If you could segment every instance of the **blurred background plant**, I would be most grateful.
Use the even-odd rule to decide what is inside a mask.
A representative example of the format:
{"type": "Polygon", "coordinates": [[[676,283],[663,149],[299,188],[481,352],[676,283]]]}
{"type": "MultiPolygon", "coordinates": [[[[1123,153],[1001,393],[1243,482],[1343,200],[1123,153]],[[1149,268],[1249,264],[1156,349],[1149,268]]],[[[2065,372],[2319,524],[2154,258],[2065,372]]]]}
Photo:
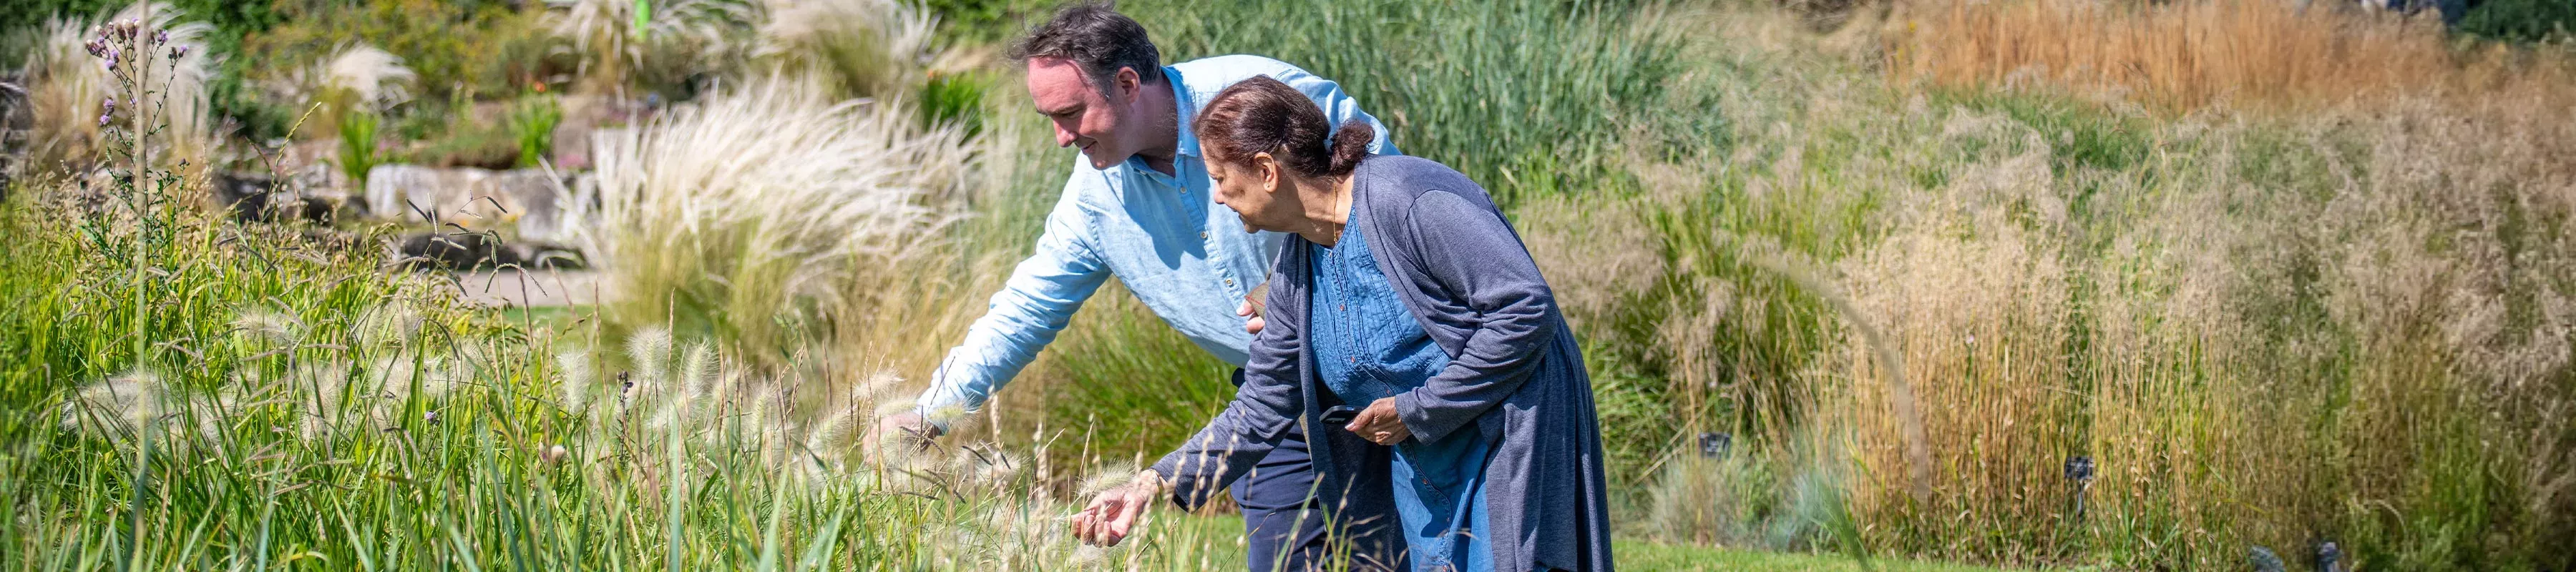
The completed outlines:
{"type": "Polygon", "coordinates": [[[508,126],[518,145],[518,158],[516,166],[520,168],[536,167],[551,154],[554,131],[562,119],[562,112],[555,98],[541,94],[522,97],[512,108],[508,121],[508,126]]]}

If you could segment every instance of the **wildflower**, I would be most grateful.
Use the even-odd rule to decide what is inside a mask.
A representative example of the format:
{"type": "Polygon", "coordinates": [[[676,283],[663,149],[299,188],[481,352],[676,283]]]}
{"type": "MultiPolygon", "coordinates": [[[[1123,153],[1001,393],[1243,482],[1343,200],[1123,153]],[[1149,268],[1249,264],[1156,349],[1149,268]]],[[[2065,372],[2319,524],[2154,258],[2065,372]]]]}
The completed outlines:
{"type": "Polygon", "coordinates": [[[103,99],[102,104],[104,112],[111,113],[115,110],[117,103],[113,97],[103,99]]]}
{"type": "Polygon", "coordinates": [[[102,128],[112,123],[112,116],[103,113],[98,119],[99,124],[102,128]]]}
{"type": "Polygon", "coordinates": [[[560,444],[548,447],[541,455],[542,460],[549,465],[554,465],[559,464],[568,454],[568,449],[560,444]]]}
{"type": "Polygon", "coordinates": [[[156,30],[154,37],[154,42],[156,45],[168,43],[168,36],[166,28],[160,30],[156,30]]]}
{"type": "Polygon", "coordinates": [[[189,51],[190,47],[186,45],[181,45],[173,48],[171,54],[171,59],[183,59],[189,51]]]}

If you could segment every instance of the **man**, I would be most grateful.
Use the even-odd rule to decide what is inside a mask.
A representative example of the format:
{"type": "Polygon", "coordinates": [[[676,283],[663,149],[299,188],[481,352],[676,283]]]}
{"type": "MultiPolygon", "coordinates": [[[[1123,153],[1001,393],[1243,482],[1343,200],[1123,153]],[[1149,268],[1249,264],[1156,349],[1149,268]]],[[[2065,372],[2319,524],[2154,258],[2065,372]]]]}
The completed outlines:
{"type": "MultiPolygon", "coordinates": [[[[1385,129],[1331,82],[1284,63],[1254,56],[1225,56],[1163,66],[1142,25],[1103,4],[1084,2],[1068,5],[1015,44],[1009,56],[1026,64],[1027,85],[1037,111],[1052,119],[1059,145],[1078,148],[1081,153],[1031,257],[1022,262],[960,345],[948,353],[915,411],[888,417],[876,427],[879,435],[936,437],[947,429],[938,411],[974,410],[1029,363],[1108,277],[1115,275],[1149,308],[1206,351],[1240,368],[1261,322],[1248,296],[1265,278],[1284,236],[1274,233],[1246,234],[1236,212],[1212,203],[1212,184],[1188,124],[1206,98],[1243,79],[1266,75],[1296,88],[1316,103],[1333,122],[1368,121],[1378,133],[1369,146],[1374,153],[1393,154],[1385,129]]],[[[1296,435],[1267,455],[1232,492],[1244,515],[1252,570],[1307,570],[1322,566],[1329,549],[1328,515],[1335,522],[1392,521],[1392,515],[1330,515],[1312,500],[1316,486],[1367,488],[1370,483],[1317,483],[1303,435],[1296,435]]],[[[1365,546],[1401,546],[1390,526],[1350,534],[1365,546]]]]}

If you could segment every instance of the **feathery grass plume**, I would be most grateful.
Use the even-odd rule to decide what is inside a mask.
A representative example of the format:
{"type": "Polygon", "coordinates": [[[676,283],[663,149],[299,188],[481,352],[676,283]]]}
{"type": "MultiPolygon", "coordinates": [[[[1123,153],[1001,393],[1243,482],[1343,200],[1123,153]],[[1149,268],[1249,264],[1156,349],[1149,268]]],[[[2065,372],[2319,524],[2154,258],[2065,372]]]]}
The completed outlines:
{"type": "MultiPolygon", "coordinates": [[[[122,97],[109,72],[85,48],[99,26],[116,21],[141,20],[148,10],[151,21],[143,25],[148,31],[166,32],[169,46],[189,46],[185,51],[124,56],[122,65],[133,65],[149,93],[143,102],[119,102],[115,117],[126,118],[140,112],[150,121],[167,124],[150,139],[154,159],[168,166],[183,161],[202,168],[219,142],[206,88],[217,62],[202,41],[212,26],[195,20],[183,23],[180,9],[160,2],[137,2],[111,15],[88,18],[72,17],[56,19],[46,25],[41,41],[22,69],[32,127],[28,136],[28,167],[42,171],[65,165],[84,173],[105,157],[99,121],[111,97],[122,97]]],[[[131,119],[118,122],[120,128],[132,129],[131,119]]]]}
{"type": "Polygon", "coordinates": [[[233,323],[234,332],[243,339],[262,345],[290,345],[298,343],[305,328],[304,324],[294,316],[269,307],[256,307],[238,313],[233,323]]]}
{"type": "Polygon", "coordinates": [[[594,137],[597,185],[565,200],[567,228],[622,293],[603,313],[611,320],[632,324],[676,323],[676,327],[714,332],[733,355],[772,360],[832,312],[869,311],[841,304],[852,285],[890,278],[879,275],[943,239],[938,230],[958,217],[952,198],[977,160],[955,129],[920,130],[903,112],[883,103],[837,102],[814,80],[768,76],[666,113],[641,126],[604,132],[594,137]]]}
{"type": "Polygon", "coordinates": [[[577,415],[585,413],[600,391],[595,364],[590,352],[579,350],[567,350],[555,354],[555,364],[559,379],[558,389],[564,410],[577,415]]]}
{"type": "Polygon", "coordinates": [[[379,304],[362,311],[350,330],[358,348],[368,351],[382,351],[409,347],[417,338],[425,320],[421,313],[409,303],[397,300],[379,304]]]}
{"type": "Polygon", "coordinates": [[[631,364],[635,369],[635,377],[646,380],[662,381],[669,372],[670,361],[675,343],[670,330],[659,327],[647,327],[631,333],[626,342],[626,352],[631,364]]]}
{"type": "MultiPolygon", "coordinates": [[[[852,398],[856,403],[867,404],[878,403],[894,392],[900,389],[906,380],[891,369],[880,369],[870,374],[852,388],[852,398]]],[[[905,401],[911,401],[908,397],[905,401]]]]}
{"type": "Polygon", "coordinates": [[[674,374],[684,394],[692,398],[708,397],[716,394],[730,380],[722,379],[729,373],[723,369],[714,349],[709,343],[702,341],[690,344],[684,356],[677,364],[677,369],[674,374]]]}
{"type": "Polygon", "coordinates": [[[402,58],[378,48],[362,43],[354,43],[344,47],[313,73],[320,90],[326,92],[341,91],[351,100],[345,103],[350,106],[380,112],[409,99],[409,85],[417,75],[403,64],[402,58]]]}
{"type": "Polygon", "coordinates": [[[82,388],[76,396],[62,405],[58,424],[65,430],[73,430],[102,423],[108,426],[98,428],[132,430],[140,427],[145,420],[162,415],[167,411],[170,389],[164,385],[160,375],[147,371],[135,371],[105,379],[82,388]]]}
{"type": "Polygon", "coordinates": [[[681,0],[645,3],[629,0],[572,0],[554,5],[548,16],[553,34],[573,40],[576,51],[582,55],[582,73],[603,88],[625,86],[631,74],[644,63],[650,48],[656,45],[679,45],[693,57],[710,60],[734,48],[728,39],[729,31],[749,23],[759,7],[748,0],[681,0]],[[639,14],[638,9],[650,9],[650,14],[639,14]]]}
{"type": "Polygon", "coordinates": [[[861,434],[863,425],[872,422],[871,416],[862,411],[860,403],[855,402],[847,406],[836,408],[808,433],[804,447],[826,465],[821,469],[837,472],[847,469],[846,461],[849,451],[857,446],[856,437],[861,434]]]}
{"type": "Polygon", "coordinates": [[[888,0],[767,0],[767,16],[758,29],[759,42],[753,54],[794,72],[824,79],[844,96],[894,99],[908,95],[907,88],[922,83],[937,19],[925,9],[908,2],[888,0]]]}
{"type": "Polygon", "coordinates": [[[1076,490],[1076,498],[1087,500],[1111,489],[1127,485],[1133,482],[1142,472],[1140,468],[1132,465],[1109,465],[1094,468],[1080,483],[1076,490]]]}
{"type": "Polygon", "coordinates": [[[227,388],[212,395],[199,395],[171,385],[163,373],[145,370],[129,372],[88,385],[59,408],[58,426],[65,431],[83,431],[114,438],[130,438],[156,422],[159,432],[154,436],[175,438],[158,446],[173,450],[187,448],[189,444],[222,438],[219,432],[235,410],[237,388],[227,388]]]}

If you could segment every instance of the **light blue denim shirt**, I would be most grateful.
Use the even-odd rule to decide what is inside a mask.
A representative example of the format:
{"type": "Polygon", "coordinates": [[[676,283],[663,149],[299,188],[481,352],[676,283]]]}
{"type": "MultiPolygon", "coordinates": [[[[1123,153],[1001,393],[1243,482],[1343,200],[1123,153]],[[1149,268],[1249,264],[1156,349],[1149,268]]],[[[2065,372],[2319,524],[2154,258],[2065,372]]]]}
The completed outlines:
{"type": "MultiPolygon", "coordinates": [[[[1179,138],[1172,176],[1157,172],[1139,158],[1096,170],[1076,152],[1073,169],[1030,257],[1021,262],[960,345],[949,352],[918,402],[918,411],[937,421],[948,407],[974,411],[1034,359],[1108,277],[1114,275],[1150,309],[1211,355],[1238,366],[1246,362],[1251,339],[1235,309],[1265,278],[1285,235],[1269,232],[1246,234],[1236,212],[1215,203],[1192,124],[1200,105],[1234,83],[1260,74],[1299,89],[1318,104],[1333,125],[1352,120],[1367,121],[1375,130],[1371,153],[1396,154],[1383,124],[1365,112],[1334,83],[1286,63],[1258,56],[1232,55],[1196,60],[1165,67],[1165,77],[1173,86],[1179,121],[1179,138]]],[[[1202,383],[1210,380],[1136,380],[1151,383],[1202,383]]]]}

